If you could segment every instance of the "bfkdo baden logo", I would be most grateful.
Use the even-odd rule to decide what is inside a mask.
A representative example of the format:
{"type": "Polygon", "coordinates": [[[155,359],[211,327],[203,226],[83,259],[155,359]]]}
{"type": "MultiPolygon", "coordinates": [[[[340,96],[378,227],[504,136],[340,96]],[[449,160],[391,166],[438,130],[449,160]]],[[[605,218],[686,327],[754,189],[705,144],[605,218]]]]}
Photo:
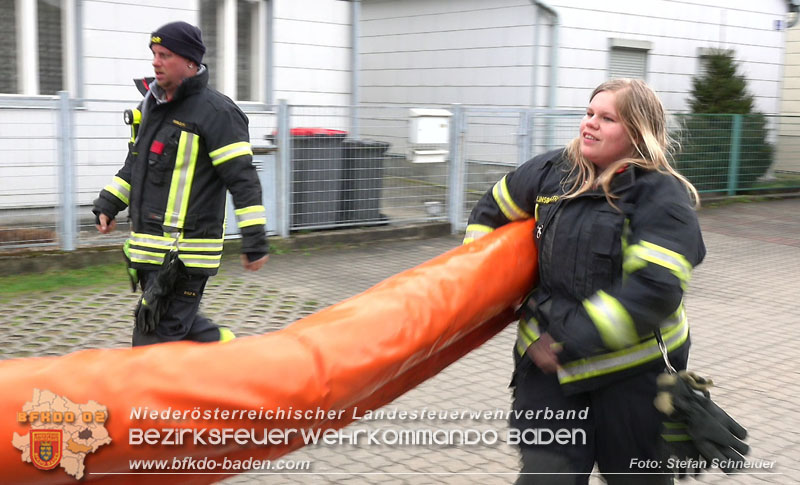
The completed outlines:
{"type": "Polygon", "coordinates": [[[107,408],[93,401],[83,404],[77,404],[50,391],[34,389],[33,399],[25,404],[21,411],[17,413],[17,423],[30,425],[30,432],[24,436],[14,432],[12,443],[22,454],[22,461],[30,463],[42,470],[52,470],[60,466],[68,474],[80,480],[85,472],[84,460],[87,455],[95,452],[102,446],[110,443],[111,439],[105,426],[108,416],[107,408]]]}
{"type": "Polygon", "coordinates": [[[60,429],[56,430],[33,430],[29,433],[30,439],[31,459],[35,467],[45,470],[49,470],[55,468],[61,461],[63,445],[63,430],[60,429]]]}

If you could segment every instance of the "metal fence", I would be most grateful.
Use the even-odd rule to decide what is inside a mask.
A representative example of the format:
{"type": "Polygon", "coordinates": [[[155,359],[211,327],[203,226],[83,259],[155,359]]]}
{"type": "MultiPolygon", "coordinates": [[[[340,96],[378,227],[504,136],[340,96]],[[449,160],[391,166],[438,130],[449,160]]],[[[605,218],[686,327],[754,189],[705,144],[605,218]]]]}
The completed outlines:
{"type": "MultiPolygon", "coordinates": [[[[564,145],[576,135],[582,112],[533,109],[450,106],[447,110],[404,106],[290,106],[283,102],[267,109],[246,107],[255,162],[261,179],[270,235],[287,236],[294,231],[438,221],[451,222],[454,231],[463,230],[468,215],[478,198],[506,173],[537,153],[564,145]]],[[[119,226],[113,238],[96,233],[90,204],[123,163],[130,134],[120,115],[133,101],[75,100],[63,95],[34,106],[0,107],[0,251],[51,245],[65,250],[120,241],[126,236],[126,213],[118,216],[119,226]]],[[[701,193],[729,195],[758,191],[800,188],[800,117],[751,115],[679,115],[670,118],[672,135],[683,146],[675,161],[678,169],[692,181],[701,193]]],[[[226,224],[226,237],[238,237],[236,223],[226,224]]]]}

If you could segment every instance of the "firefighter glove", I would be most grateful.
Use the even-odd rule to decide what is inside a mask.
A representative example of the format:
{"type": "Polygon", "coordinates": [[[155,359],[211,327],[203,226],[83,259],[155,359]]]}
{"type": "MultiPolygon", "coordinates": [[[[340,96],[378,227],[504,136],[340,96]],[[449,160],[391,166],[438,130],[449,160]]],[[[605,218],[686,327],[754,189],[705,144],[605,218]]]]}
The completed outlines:
{"type": "Polygon", "coordinates": [[[135,312],[136,326],[139,332],[146,334],[153,333],[162,316],[166,313],[177,279],[185,273],[185,267],[178,257],[176,251],[171,251],[165,256],[164,261],[156,276],[149,281],[138,304],[135,312]]]}
{"type": "Polygon", "coordinates": [[[709,390],[711,382],[696,375],[682,371],[677,374],[661,374],[657,380],[659,391],[655,401],[656,407],[672,419],[686,424],[686,432],[692,439],[694,445],[703,457],[720,467],[724,472],[729,473],[742,466],[744,460],[742,456],[750,450],[745,442],[747,431],[711,400],[709,390]]]}
{"type": "Polygon", "coordinates": [[[705,469],[712,465],[711,463],[703,457],[688,434],[686,424],[674,422],[665,422],[661,445],[663,449],[663,455],[667,460],[667,467],[673,471],[678,478],[682,480],[691,477],[697,477],[705,469]]]}

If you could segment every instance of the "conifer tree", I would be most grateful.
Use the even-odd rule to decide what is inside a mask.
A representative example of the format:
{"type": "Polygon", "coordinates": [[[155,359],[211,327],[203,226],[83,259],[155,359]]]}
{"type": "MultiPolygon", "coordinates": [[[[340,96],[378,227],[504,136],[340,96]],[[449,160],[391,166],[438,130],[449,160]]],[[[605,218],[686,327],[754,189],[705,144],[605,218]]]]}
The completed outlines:
{"type": "Polygon", "coordinates": [[[738,66],[729,51],[717,50],[706,57],[707,69],[703,75],[692,78],[693,87],[689,101],[692,113],[678,116],[683,129],[676,136],[681,142],[682,148],[675,158],[677,168],[684,175],[701,191],[724,191],[729,189],[731,167],[735,166],[736,175],[735,180],[737,190],[750,188],[763,176],[771,164],[773,149],[767,138],[767,118],[754,109],[754,99],[748,91],[745,77],[738,72],[738,66]],[[738,156],[732,158],[732,147],[737,140],[739,145],[738,156]],[[734,115],[742,115],[738,127],[734,125],[734,115]]]}
{"type": "Polygon", "coordinates": [[[753,97],[748,93],[746,79],[737,72],[738,67],[734,59],[727,51],[718,50],[705,57],[707,68],[705,75],[693,78],[690,105],[693,113],[725,114],[749,114],[753,112],[753,97]]]}

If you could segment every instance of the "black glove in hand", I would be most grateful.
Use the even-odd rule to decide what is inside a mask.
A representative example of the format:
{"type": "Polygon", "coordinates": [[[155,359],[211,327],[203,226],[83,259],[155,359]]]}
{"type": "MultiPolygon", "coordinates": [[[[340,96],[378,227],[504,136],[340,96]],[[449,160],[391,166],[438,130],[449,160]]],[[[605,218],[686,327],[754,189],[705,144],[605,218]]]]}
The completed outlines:
{"type": "Polygon", "coordinates": [[[185,267],[178,257],[177,252],[171,251],[165,256],[164,261],[156,276],[148,284],[135,310],[136,328],[141,334],[148,334],[153,333],[161,318],[166,312],[178,277],[185,273],[185,267]]]}
{"type": "Polygon", "coordinates": [[[686,430],[696,448],[704,458],[719,466],[724,472],[729,473],[741,467],[744,460],[743,456],[749,451],[748,445],[743,442],[747,435],[746,430],[728,415],[711,400],[708,390],[710,382],[701,379],[695,375],[682,371],[678,375],[670,374],[661,374],[658,379],[659,392],[655,401],[656,407],[672,419],[687,424],[686,430]]]}
{"type": "Polygon", "coordinates": [[[692,439],[688,434],[686,423],[666,422],[664,424],[665,428],[662,434],[663,439],[661,443],[664,448],[662,454],[666,459],[666,466],[681,480],[686,478],[699,476],[702,471],[711,466],[710,462],[704,458],[695,445],[692,439]]]}
{"type": "Polygon", "coordinates": [[[140,299],[135,311],[136,327],[139,332],[146,335],[154,332],[157,325],[163,315],[167,302],[159,298],[149,302],[145,292],[140,299]]]}

